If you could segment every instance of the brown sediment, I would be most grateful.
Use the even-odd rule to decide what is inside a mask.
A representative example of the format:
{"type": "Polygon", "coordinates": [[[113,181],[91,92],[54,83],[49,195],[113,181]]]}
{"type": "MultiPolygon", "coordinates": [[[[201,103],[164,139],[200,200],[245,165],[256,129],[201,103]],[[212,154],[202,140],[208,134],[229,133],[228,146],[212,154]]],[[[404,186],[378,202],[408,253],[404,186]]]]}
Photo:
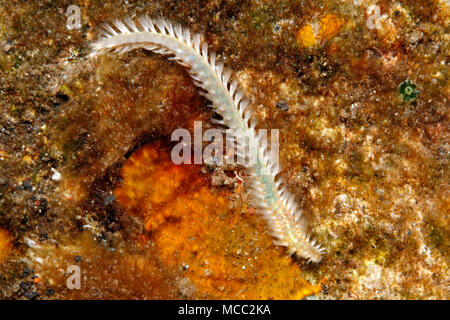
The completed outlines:
{"type": "Polygon", "coordinates": [[[10,253],[10,252],[12,248],[12,241],[11,237],[5,229],[1,228],[0,229],[0,263],[2,263],[10,253]]]}
{"type": "Polygon", "coordinates": [[[125,241],[113,249],[101,241],[95,240],[89,232],[85,231],[77,234],[69,234],[60,237],[58,243],[46,243],[33,250],[34,261],[32,266],[33,274],[39,276],[40,282],[35,285],[37,291],[41,292],[43,298],[86,299],[174,299],[182,297],[177,290],[178,272],[162,264],[155,257],[155,250],[150,246],[125,241]],[[74,269],[78,267],[80,278],[80,287],[70,287],[70,283],[74,284],[70,277],[74,275],[74,269]],[[52,295],[45,294],[50,289],[54,291],[52,295]],[[42,263],[37,262],[35,258],[42,258],[42,263]]]}

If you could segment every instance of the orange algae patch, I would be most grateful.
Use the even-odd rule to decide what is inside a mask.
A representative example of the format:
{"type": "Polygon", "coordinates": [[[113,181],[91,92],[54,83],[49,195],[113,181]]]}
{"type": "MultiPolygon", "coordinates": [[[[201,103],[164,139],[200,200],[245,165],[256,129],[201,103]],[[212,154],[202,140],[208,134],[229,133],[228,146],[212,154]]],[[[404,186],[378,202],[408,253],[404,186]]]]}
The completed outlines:
{"type": "Polygon", "coordinates": [[[345,20],[336,16],[337,15],[331,14],[327,14],[326,16],[322,18],[320,24],[320,28],[318,37],[322,39],[330,39],[338,35],[342,28],[344,24],[345,20]]]}
{"type": "Polygon", "coordinates": [[[0,263],[3,263],[6,257],[9,253],[12,247],[11,237],[9,235],[7,231],[1,228],[0,229],[0,263]]]}
{"type": "Polygon", "coordinates": [[[333,14],[327,14],[319,21],[312,24],[308,24],[304,26],[298,31],[297,36],[297,41],[302,47],[310,48],[316,45],[320,41],[331,39],[338,35],[345,23],[345,19],[339,17],[333,14]],[[315,26],[313,29],[313,25],[315,26]]]}
{"type": "Polygon", "coordinates": [[[311,25],[306,25],[300,29],[297,35],[297,39],[300,44],[305,47],[310,47],[314,46],[317,42],[315,34],[313,29],[311,25]]]}
{"type": "Polygon", "coordinates": [[[135,152],[124,165],[121,171],[123,183],[115,189],[115,197],[128,214],[137,215],[144,219],[147,240],[154,243],[160,259],[170,268],[180,270],[183,277],[189,279],[191,298],[235,299],[298,299],[320,292],[320,286],[313,286],[300,277],[300,268],[285,253],[283,249],[273,245],[271,237],[266,234],[264,221],[254,211],[237,201],[229,191],[219,191],[210,187],[205,176],[200,173],[200,167],[193,165],[176,165],[172,163],[168,152],[157,144],[150,144],[135,152]]]}

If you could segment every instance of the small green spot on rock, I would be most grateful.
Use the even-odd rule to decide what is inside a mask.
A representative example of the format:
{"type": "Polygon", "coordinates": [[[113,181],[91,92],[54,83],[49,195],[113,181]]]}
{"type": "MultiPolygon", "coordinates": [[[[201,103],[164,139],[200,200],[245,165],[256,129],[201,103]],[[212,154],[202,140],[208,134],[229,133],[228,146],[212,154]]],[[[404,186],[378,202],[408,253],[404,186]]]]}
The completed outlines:
{"type": "Polygon", "coordinates": [[[70,96],[72,94],[72,90],[67,86],[66,85],[62,85],[59,89],[59,92],[66,95],[66,96],[70,96]]]}
{"type": "Polygon", "coordinates": [[[416,99],[419,94],[419,91],[415,88],[417,88],[417,85],[413,82],[409,80],[405,80],[407,81],[402,82],[399,87],[398,90],[399,90],[399,94],[403,101],[412,101],[416,99]]]}

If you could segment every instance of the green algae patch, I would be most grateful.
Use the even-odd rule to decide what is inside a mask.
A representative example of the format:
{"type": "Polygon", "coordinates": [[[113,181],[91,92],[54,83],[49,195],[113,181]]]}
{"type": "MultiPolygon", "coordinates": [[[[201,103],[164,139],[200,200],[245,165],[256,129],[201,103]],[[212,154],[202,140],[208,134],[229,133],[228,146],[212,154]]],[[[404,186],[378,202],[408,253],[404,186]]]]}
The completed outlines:
{"type": "Polygon", "coordinates": [[[419,93],[417,89],[417,85],[413,82],[411,80],[407,80],[400,84],[400,85],[398,89],[399,94],[403,101],[413,101],[418,97],[419,93]]]}

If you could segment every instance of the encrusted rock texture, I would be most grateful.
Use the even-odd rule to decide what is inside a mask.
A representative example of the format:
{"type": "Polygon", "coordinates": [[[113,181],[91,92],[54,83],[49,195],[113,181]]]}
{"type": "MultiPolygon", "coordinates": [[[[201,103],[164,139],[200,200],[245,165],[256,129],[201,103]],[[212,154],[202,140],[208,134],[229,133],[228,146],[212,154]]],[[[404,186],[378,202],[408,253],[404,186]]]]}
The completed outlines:
{"type": "Polygon", "coordinates": [[[447,1],[364,1],[263,0],[147,1],[5,1],[0,8],[0,299],[449,299],[449,104],[449,9],[447,1]],[[327,251],[320,263],[312,264],[286,255],[285,249],[274,245],[264,220],[253,206],[242,168],[238,166],[175,165],[170,158],[172,132],[179,127],[193,131],[195,121],[202,121],[204,130],[215,127],[211,120],[215,113],[209,101],[203,98],[184,68],[157,54],[138,49],[121,56],[111,54],[89,61],[89,44],[97,38],[101,23],[144,14],[166,18],[201,34],[242,84],[261,129],[279,129],[281,174],[303,211],[311,233],[327,251]],[[77,5],[81,12],[80,28],[68,29],[68,6],[77,5]],[[80,270],[79,287],[73,287],[76,270],[80,270]]]}

